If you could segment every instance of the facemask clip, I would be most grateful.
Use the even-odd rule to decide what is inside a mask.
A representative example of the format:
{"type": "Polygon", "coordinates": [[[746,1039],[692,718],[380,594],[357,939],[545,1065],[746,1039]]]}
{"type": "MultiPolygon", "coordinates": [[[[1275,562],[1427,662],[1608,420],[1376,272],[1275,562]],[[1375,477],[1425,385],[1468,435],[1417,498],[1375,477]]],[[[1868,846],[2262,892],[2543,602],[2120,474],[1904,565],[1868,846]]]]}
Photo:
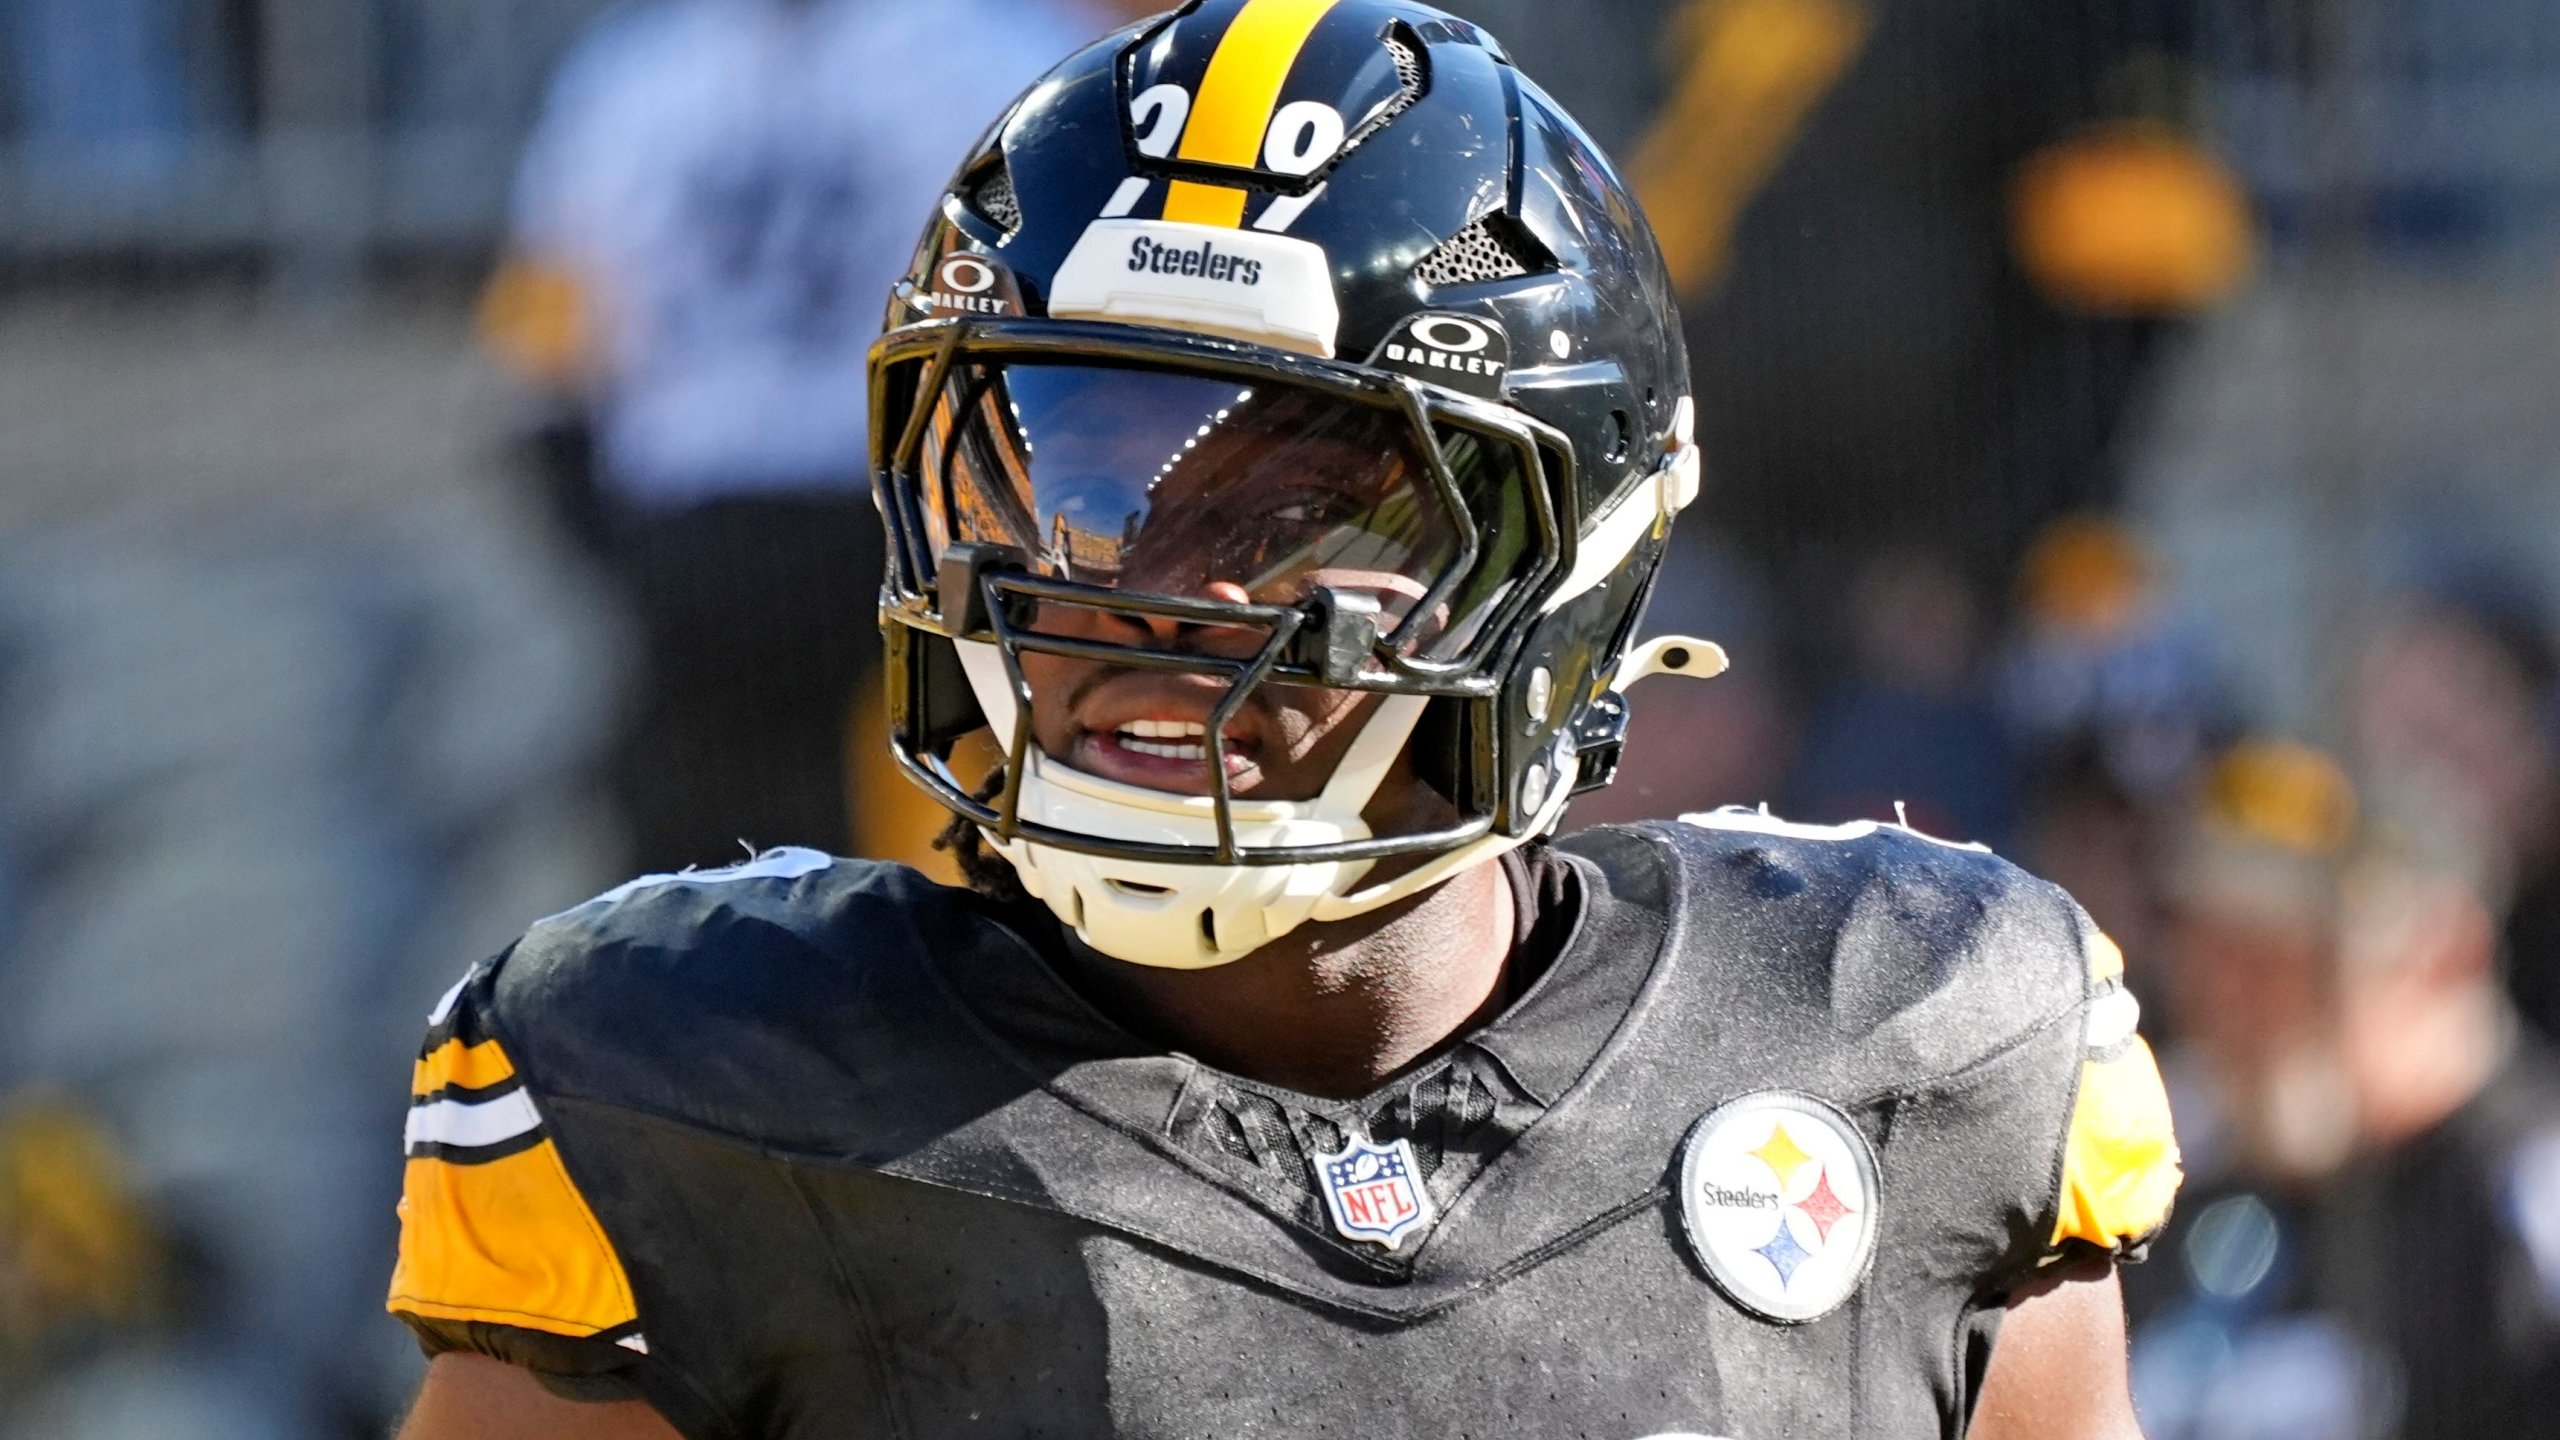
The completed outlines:
{"type": "Polygon", "coordinates": [[[1381,607],[1374,597],[1323,587],[1303,608],[1311,619],[1294,640],[1291,663],[1316,672],[1327,685],[1347,688],[1364,673],[1375,653],[1382,632],[1381,607]]]}

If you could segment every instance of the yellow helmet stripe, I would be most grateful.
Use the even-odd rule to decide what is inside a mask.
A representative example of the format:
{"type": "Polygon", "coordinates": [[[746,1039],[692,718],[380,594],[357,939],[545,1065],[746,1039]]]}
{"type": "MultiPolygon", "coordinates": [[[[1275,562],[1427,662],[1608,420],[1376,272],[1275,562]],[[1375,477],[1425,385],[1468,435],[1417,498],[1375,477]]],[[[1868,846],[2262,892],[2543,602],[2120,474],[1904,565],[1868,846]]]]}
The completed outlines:
{"type": "MultiPolygon", "coordinates": [[[[1248,0],[1231,22],[1209,64],[1178,150],[1180,159],[1238,167],[1254,166],[1287,77],[1312,32],[1339,0],[1248,0]]],[[[1164,219],[1240,229],[1247,196],[1242,188],[1174,181],[1169,188],[1164,219]]]]}

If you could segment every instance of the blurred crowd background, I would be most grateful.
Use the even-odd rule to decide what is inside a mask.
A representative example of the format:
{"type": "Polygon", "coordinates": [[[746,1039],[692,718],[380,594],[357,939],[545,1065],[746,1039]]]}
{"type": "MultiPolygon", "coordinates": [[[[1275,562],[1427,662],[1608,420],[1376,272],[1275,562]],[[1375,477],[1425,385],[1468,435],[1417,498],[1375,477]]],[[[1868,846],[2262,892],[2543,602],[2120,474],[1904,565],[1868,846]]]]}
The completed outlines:
{"type": "MultiPolygon", "coordinates": [[[[1059,53],[1153,7],[1090,0],[0,0],[0,1440],[353,1440],[392,1422],[418,1362],[379,1304],[394,1234],[404,1070],[431,998],[529,922],[622,878],[787,842],[918,858],[937,819],[878,760],[860,359],[927,203],[983,120],[1059,53]]],[[[2122,944],[2171,1080],[2191,1178],[2176,1224],[2128,1281],[2138,1396],[2153,1440],[2334,1440],[2549,1433],[2560,1382],[2560,639],[2560,6],[2524,0],[1490,0],[1460,5],[1586,121],[1639,185],[1682,283],[1711,479],[1647,623],[1726,642],[1732,676],[1644,691],[1621,783],[1577,808],[1577,824],[1765,801],[1796,819],[1891,818],[1994,847],[2073,890],[2122,944]]]]}

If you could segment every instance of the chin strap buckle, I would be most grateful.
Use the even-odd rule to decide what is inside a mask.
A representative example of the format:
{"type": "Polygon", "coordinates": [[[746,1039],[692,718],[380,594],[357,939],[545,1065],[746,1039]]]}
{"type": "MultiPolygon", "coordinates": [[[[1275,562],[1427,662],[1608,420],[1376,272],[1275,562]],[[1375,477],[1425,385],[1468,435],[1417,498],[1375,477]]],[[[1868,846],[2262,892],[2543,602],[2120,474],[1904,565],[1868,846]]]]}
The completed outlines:
{"type": "Polygon", "coordinates": [[[1597,696],[1574,722],[1571,737],[1577,759],[1574,792],[1577,796],[1604,788],[1613,781],[1620,764],[1629,718],[1629,707],[1623,694],[1612,689],[1597,696]]]}
{"type": "Polygon", "coordinates": [[[1572,739],[1578,759],[1577,795],[1601,789],[1613,781],[1620,764],[1630,716],[1625,692],[1640,681],[1662,673],[1703,680],[1723,674],[1729,667],[1729,657],[1719,644],[1684,636],[1665,636],[1641,644],[1622,662],[1613,688],[1601,693],[1574,723],[1572,739]]]}

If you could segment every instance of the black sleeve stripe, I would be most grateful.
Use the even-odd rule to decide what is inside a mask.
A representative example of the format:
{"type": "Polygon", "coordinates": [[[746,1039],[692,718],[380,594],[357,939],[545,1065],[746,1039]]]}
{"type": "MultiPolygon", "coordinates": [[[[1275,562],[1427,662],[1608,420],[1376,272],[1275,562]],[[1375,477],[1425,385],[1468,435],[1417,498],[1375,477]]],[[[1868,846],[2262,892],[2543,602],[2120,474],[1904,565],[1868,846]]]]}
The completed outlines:
{"type": "Polygon", "coordinates": [[[423,1351],[430,1356],[453,1352],[480,1354],[544,1375],[580,1378],[602,1377],[626,1372],[645,1363],[644,1354],[615,1343],[639,1331],[636,1321],[588,1338],[572,1338],[529,1329],[478,1322],[433,1320],[404,1312],[398,1316],[418,1337],[423,1351]]]}
{"type": "Polygon", "coordinates": [[[449,1043],[460,1040],[466,1048],[477,1046],[495,1037],[482,1016],[498,967],[494,961],[476,965],[439,1003],[438,1010],[430,1014],[428,1027],[417,1058],[424,1060],[449,1043]]]}
{"type": "Polygon", "coordinates": [[[538,1127],[500,1141],[480,1146],[459,1146],[433,1141],[417,1141],[406,1146],[406,1159],[435,1159],[449,1164],[469,1166],[492,1163],[532,1150],[548,1140],[546,1128],[538,1127]]]}
{"type": "Polygon", "coordinates": [[[412,1098],[412,1109],[445,1101],[461,1104],[476,1104],[499,1098],[525,1088],[522,1075],[515,1075],[486,1086],[446,1085],[412,1098]]]}
{"type": "Polygon", "coordinates": [[[442,1022],[429,1028],[416,1058],[424,1060],[448,1044],[458,1040],[467,1048],[475,1047],[495,1037],[494,1033],[481,1018],[479,1007],[466,1001],[456,1005],[452,1013],[442,1022]]]}

